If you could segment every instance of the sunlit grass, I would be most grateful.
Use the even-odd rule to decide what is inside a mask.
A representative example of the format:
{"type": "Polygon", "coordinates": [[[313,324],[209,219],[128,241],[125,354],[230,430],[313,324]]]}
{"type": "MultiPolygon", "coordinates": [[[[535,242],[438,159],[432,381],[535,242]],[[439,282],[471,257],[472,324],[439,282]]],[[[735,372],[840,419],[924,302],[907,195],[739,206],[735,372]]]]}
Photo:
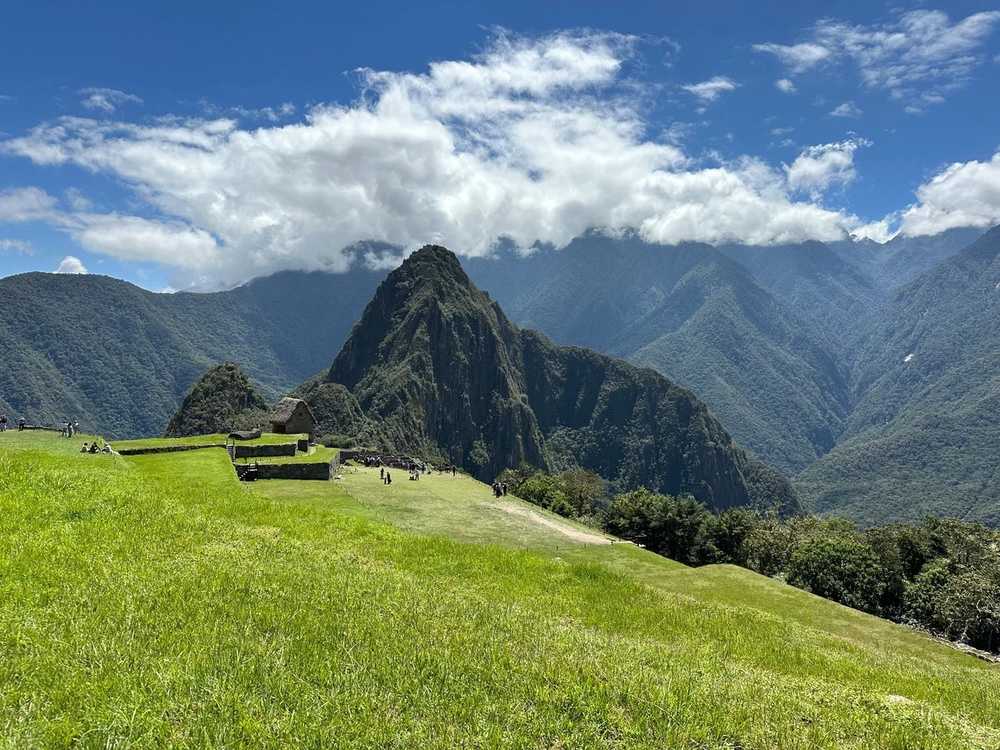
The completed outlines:
{"type": "Polygon", "coordinates": [[[998,672],[987,665],[892,625],[726,566],[692,571],[628,545],[594,546],[555,541],[550,530],[521,528],[524,518],[491,510],[489,490],[466,479],[379,484],[377,474],[360,472],[341,482],[238,484],[223,449],[130,458],[79,455],[57,437],[0,438],[0,747],[294,746],[333,747],[993,748],[1000,744],[998,672]]]}

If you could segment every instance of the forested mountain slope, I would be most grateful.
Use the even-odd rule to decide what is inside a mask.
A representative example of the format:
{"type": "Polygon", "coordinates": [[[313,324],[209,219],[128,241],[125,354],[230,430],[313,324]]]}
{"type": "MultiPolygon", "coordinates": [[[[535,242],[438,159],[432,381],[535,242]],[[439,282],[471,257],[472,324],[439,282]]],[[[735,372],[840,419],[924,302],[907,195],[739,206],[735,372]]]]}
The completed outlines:
{"type": "MultiPolygon", "coordinates": [[[[787,510],[797,504],[788,485],[737,447],[721,425],[691,392],[677,387],[658,374],[581,348],[556,346],[540,334],[513,326],[496,303],[473,285],[452,252],[429,245],[412,255],[382,283],[327,374],[326,382],[342,385],[371,422],[370,431],[360,437],[387,450],[440,455],[485,479],[525,463],[542,468],[585,467],[624,488],[645,486],[673,494],[689,493],[715,508],[756,504],[776,504],[787,510]],[[766,484],[767,492],[781,486],[780,497],[761,495],[766,484]]],[[[345,432],[339,425],[324,425],[326,431],[345,432]]]]}
{"type": "Polygon", "coordinates": [[[785,471],[799,471],[832,447],[847,414],[848,372],[822,334],[813,333],[805,319],[756,282],[742,265],[707,245],[654,246],[634,238],[613,239],[593,233],[575,241],[562,251],[540,252],[525,259],[509,254],[465,262],[473,279],[496,298],[519,325],[534,326],[561,343],[585,346],[653,368],[697,393],[740,442],[785,471]]]}
{"type": "Polygon", "coordinates": [[[947,513],[1000,525],[1000,465],[997,461],[997,447],[1000,443],[1000,228],[995,228],[962,252],[895,293],[879,324],[871,331],[859,361],[856,390],[857,403],[846,426],[844,442],[804,473],[800,482],[817,509],[842,512],[870,522],[901,518],[916,518],[925,513],[947,513]]]}
{"type": "Polygon", "coordinates": [[[339,348],[382,274],[360,269],[344,274],[286,272],[260,279],[228,292],[157,294],[109,277],[33,273],[0,279],[0,410],[41,423],[77,419],[85,429],[116,437],[159,435],[193,382],[209,367],[226,360],[239,363],[270,399],[327,365],[332,352],[339,348]]]}

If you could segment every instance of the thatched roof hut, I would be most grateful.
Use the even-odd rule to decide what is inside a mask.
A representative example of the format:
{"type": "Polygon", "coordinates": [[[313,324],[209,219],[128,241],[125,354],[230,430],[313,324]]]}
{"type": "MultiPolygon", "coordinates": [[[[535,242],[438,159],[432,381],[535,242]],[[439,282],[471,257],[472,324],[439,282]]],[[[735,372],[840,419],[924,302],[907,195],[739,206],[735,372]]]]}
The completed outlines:
{"type": "Polygon", "coordinates": [[[280,434],[286,434],[307,433],[312,439],[315,431],[315,419],[307,403],[299,398],[285,397],[280,400],[271,413],[270,420],[272,427],[272,432],[280,434]]]}

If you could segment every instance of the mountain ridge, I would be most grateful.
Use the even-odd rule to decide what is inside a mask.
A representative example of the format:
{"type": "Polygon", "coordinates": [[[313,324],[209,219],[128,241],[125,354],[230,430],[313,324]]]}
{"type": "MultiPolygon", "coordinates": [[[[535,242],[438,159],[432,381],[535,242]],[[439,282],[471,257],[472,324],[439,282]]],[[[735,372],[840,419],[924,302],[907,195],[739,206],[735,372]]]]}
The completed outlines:
{"type": "Polygon", "coordinates": [[[410,256],[380,286],[326,375],[327,383],[338,383],[349,391],[374,428],[368,436],[387,451],[416,451],[440,455],[484,479],[525,463],[547,469],[579,466],[595,471],[619,486],[631,488],[643,485],[672,494],[689,493],[715,508],[775,501],[786,510],[798,504],[786,482],[786,496],[762,499],[747,478],[774,477],[737,447],[721,425],[691,392],[677,387],[658,374],[580,347],[557,347],[541,334],[512,325],[496,302],[474,286],[455,255],[441,246],[426,246],[410,256]]]}

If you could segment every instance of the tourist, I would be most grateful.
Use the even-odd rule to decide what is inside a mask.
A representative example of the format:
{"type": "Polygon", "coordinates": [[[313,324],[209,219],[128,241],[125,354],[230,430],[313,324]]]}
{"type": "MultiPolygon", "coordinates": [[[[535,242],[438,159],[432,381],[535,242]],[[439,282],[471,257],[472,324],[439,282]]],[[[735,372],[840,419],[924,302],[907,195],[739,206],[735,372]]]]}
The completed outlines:
{"type": "Polygon", "coordinates": [[[8,417],[4,414],[0,414],[0,432],[5,432],[7,429],[8,417]]]}
{"type": "Polygon", "coordinates": [[[384,467],[380,467],[380,478],[383,482],[384,484],[385,476],[385,471],[384,467]]]}
{"type": "Polygon", "coordinates": [[[20,417],[18,420],[18,431],[24,431],[26,425],[26,421],[24,417],[20,417]]]}
{"type": "Polygon", "coordinates": [[[81,453],[87,453],[89,449],[88,448],[88,443],[84,442],[80,450],[81,453]]]}

